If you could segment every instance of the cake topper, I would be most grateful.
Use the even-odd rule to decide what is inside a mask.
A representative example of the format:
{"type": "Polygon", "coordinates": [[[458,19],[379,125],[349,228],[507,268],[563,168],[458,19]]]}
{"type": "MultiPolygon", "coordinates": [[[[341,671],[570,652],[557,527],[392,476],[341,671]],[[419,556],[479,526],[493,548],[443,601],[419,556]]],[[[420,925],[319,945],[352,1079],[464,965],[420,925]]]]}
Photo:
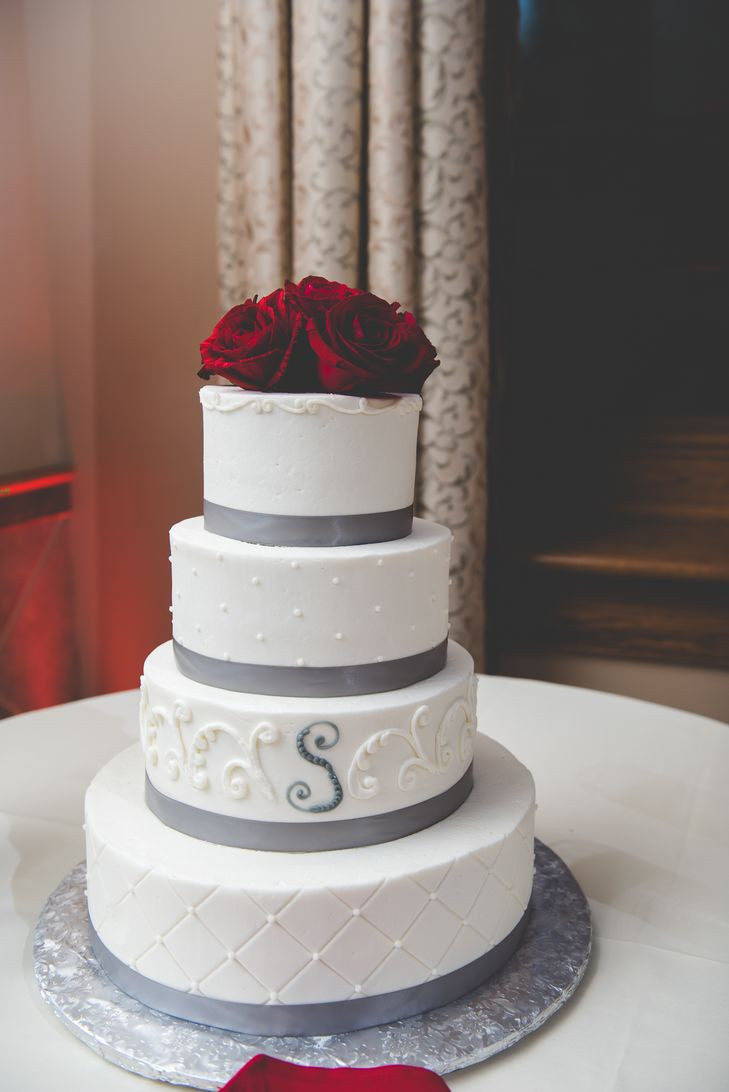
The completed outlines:
{"type": "Polygon", "coordinates": [[[247,390],[289,392],[318,392],[367,396],[420,393],[424,382],[439,364],[436,351],[410,312],[401,310],[398,302],[389,302],[371,293],[317,276],[307,276],[296,284],[289,282],[262,298],[254,297],[234,306],[219,320],[212,333],[201,345],[202,366],[197,375],[206,380],[215,374],[247,390]]]}

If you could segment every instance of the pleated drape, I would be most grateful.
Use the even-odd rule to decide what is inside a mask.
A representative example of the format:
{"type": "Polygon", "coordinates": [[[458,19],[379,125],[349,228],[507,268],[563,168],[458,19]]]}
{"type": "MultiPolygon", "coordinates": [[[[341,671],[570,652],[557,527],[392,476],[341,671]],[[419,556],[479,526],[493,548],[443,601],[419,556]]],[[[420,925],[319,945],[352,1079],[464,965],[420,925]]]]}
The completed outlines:
{"type": "Polygon", "coordinates": [[[313,273],[365,287],[412,310],[439,351],[441,366],[426,383],[421,430],[417,505],[420,514],[447,524],[454,530],[451,599],[452,635],[471,650],[480,668],[484,657],[484,570],[486,523],[486,403],[488,391],[488,293],[483,0],[220,0],[219,68],[220,198],[219,212],[221,301],[225,309],[246,296],[313,273]]]}

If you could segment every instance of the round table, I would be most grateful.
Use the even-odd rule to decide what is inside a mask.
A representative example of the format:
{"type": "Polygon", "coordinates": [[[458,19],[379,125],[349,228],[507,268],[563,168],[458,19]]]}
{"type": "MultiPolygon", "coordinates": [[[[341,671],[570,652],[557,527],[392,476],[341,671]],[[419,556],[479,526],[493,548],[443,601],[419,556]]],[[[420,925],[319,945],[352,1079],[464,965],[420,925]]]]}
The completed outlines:
{"type": "MultiPolygon", "coordinates": [[[[726,1039],[729,999],[729,726],[684,712],[606,694],[532,681],[490,677],[479,680],[479,727],[511,749],[533,772],[537,787],[537,834],[570,865],[590,900],[594,917],[595,946],[588,974],[574,999],[546,1026],[503,1055],[447,1078],[453,1092],[488,1092],[641,1090],[723,1092],[729,1087],[729,1050],[726,1039]]],[[[131,690],[26,714],[0,721],[0,813],[3,833],[0,968],[0,1086],[11,1091],[43,1092],[61,1082],[69,1092],[111,1092],[154,1087],[152,1083],[109,1065],[67,1032],[40,999],[33,976],[32,940],[36,919],[50,891],[83,856],[83,791],[99,767],[137,736],[137,693],[131,690]]]]}

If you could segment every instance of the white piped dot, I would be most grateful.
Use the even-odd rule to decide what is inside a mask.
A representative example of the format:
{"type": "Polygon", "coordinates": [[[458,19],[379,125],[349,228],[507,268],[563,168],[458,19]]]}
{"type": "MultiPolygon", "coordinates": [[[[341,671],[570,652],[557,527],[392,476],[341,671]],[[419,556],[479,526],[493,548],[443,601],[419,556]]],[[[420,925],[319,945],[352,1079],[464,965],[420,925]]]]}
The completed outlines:
{"type": "Polygon", "coordinates": [[[172,557],[170,554],[168,557],[168,561],[171,562],[172,562],[172,557]]]}
{"type": "Polygon", "coordinates": [[[296,666],[298,667],[302,667],[306,664],[303,658],[299,657],[296,661],[296,666]]]}
{"type": "Polygon", "coordinates": [[[269,995],[269,1001],[274,1002],[278,1000],[278,995],[275,991],[271,991],[269,995]]]}
{"type": "Polygon", "coordinates": [[[235,961],[236,957],[236,955],[234,951],[231,950],[227,952],[227,959],[230,961],[235,961]]]}
{"type": "Polygon", "coordinates": [[[384,559],[380,557],[377,561],[377,566],[379,567],[383,567],[384,565],[384,559]]]}
{"type": "Polygon", "coordinates": [[[256,634],[256,639],[259,643],[264,641],[264,634],[260,632],[256,634]]]}
{"type": "Polygon", "coordinates": [[[186,909],[188,916],[194,916],[195,914],[195,908],[192,906],[187,906],[186,909]]]}
{"type": "Polygon", "coordinates": [[[334,636],[336,640],[342,640],[344,635],[340,632],[336,632],[334,636]]]}
{"type": "Polygon", "coordinates": [[[228,607],[227,609],[227,604],[223,602],[222,601],[219,605],[220,612],[227,613],[228,607]]]}
{"type": "Polygon", "coordinates": [[[291,561],[290,566],[292,570],[298,570],[300,566],[298,561],[295,560],[291,561]]]}
{"type": "Polygon", "coordinates": [[[198,571],[196,567],[192,567],[191,572],[193,576],[197,576],[198,575],[198,571]]]}
{"type": "Polygon", "coordinates": [[[431,978],[432,977],[437,977],[439,973],[437,969],[438,968],[433,968],[430,973],[431,978]]]}
{"type": "Polygon", "coordinates": [[[251,579],[251,584],[254,586],[259,586],[261,582],[259,577],[255,576],[254,575],[251,579]]]}
{"type": "Polygon", "coordinates": [[[358,994],[362,992],[362,987],[359,983],[354,986],[354,992],[358,994]]]}
{"type": "Polygon", "coordinates": [[[224,561],[223,560],[223,555],[221,552],[217,552],[216,555],[216,560],[220,562],[224,561]]]}
{"type": "Polygon", "coordinates": [[[378,655],[380,656],[377,656],[377,663],[382,662],[384,661],[384,657],[382,655],[378,655]]]}
{"type": "Polygon", "coordinates": [[[452,578],[449,578],[448,585],[449,587],[453,585],[453,581],[452,578]]]}
{"type": "Polygon", "coordinates": [[[198,983],[194,981],[190,981],[190,988],[189,992],[196,993],[198,992],[198,983]]]}
{"type": "Polygon", "coordinates": [[[311,959],[314,961],[318,961],[320,957],[318,952],[313,952],[311,955],[311,959]]]}
{"type": "Polygon", "coordinates": [[[296,617],[301,617],[303,616],[303,612],[301,608],[297,607],[293,609],[293,615],[296,617]]]}
{"type": "Polygon", "coordinates": [[[225,661],[229,661],[231,659],[230,654],[227,650],[223,652],[223,657],[222,657],[225,661]]]}
{"type": "Polygon", "coordinates": [[[198,623],[196,623],[194,629],[195,627],[195,631],[199,633],[201,632],[201,625],[198,623]]]}
{"type": "Polygon", "coordinates": [[[377,604],[379,605],[375,605],[374,610],[377,613],[381,613],[382,609],[381,605],[377,604]]]}
{"type": "Polygon", "coordinates": [[[181,598],[181,592],[182,591],[178,590],[175,593],[175,594],[178,599],[181,598]]]}
{"type": "Polygon", "coordinates": [[[437,895],[434,891],[429,893],[429,900],[433,900],[437,899],[437,895]]]}
{"type": "Polygon", "coordinates": [[[332,577],[331,582],[334,585],[338,585],[341,583],[340,578],[335,576],[336,577],[332,577]]]}
{"type": "Polygon", "coordinates": [[[408,576],[411,580],[412,579],[415,577],[415,573],[413,569],[408,572],[408,576]]]}
{"type": "Polygon", "coordinates": [[[276,917],[273,913],[269,913],[266,919],[268,924],[274,924],[276,921],[276,917]]]}
{"type": "Polygon", "coordinates": [[[361,912],[360,908],[355,906],[352,910],[352,914],[355,918],[356,917],[360,916],[361,912]]]}
{"type": "Polygon", "coordinates": [[[394,948],[398,949],[402,947],[402,942],[400,939],[396,939],[393,943],[394,948]]]}
{"type": "Polygon", "coordinates": [[[415,631],[416,627],[415,624],[411,624],[410,627],[410,631],[415,631]]]}
{"type": "Polygon", "coordinates": [[[155,939],[156,944],[161,945],[163,942],[163,938],[161,934],[156,934],[155,939]]]}

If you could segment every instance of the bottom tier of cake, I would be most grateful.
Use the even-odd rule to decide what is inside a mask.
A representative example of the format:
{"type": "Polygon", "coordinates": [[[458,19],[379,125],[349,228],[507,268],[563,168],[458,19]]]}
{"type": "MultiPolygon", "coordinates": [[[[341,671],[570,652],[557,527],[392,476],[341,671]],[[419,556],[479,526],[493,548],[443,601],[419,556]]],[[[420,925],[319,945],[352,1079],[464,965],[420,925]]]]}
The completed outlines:
{"type": "Polygon", "coordinates": [[[93,780],[86,797],[88,895],[93,944],[104,969],[120,987],[154,1008],[203,1023],[259,1034],[327,1034],[394,1020],[444,1004],[478,986],[501,966],[517,946],[524,926],[533,877],[534,786],[529,772],[501,746],[479,735],[474,765],[475,788],[459,810],[435,826],[389,843],[344,850],[298,854],[245,850],[205,843],[164,826],[144,805],[142,753],[136,746],[115,757],[93,780]]]}

